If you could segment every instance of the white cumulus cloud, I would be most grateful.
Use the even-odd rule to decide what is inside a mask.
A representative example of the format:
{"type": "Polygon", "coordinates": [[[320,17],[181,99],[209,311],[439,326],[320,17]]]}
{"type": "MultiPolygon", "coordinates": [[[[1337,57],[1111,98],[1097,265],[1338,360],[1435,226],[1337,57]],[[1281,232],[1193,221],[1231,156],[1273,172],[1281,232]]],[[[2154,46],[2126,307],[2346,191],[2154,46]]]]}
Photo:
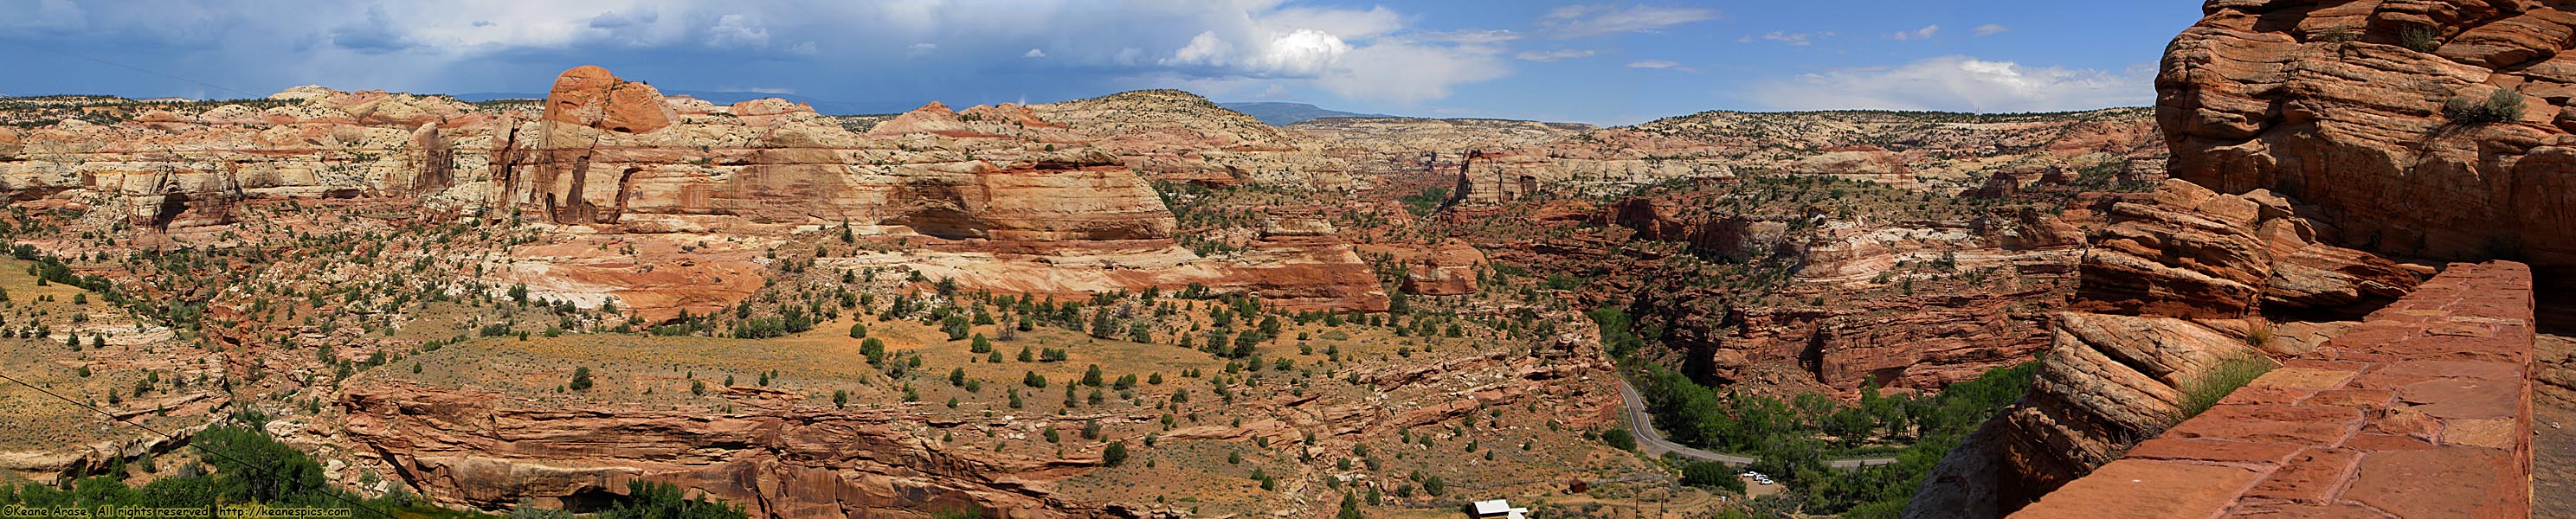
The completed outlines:
{"type": "Polygon", "coordinates": [[[707,46],[714,47],[762,48],[767,46],[769,39],[769,33],[767,29],[739,14],[728,14],[720,17],[716,25],[708,29],[707,46]]]}
{"type": "Polygon", "coordinates": [[[1324,73],[1352,50],[1352,46],[1332,34],[1312,29],[1298,29],[1275,36],[1239,51],[1237,46],[1211,31],[1200,33],[1161,64],[1196,66],[1226,69],[1253,75],[1289,77],[1312,77],[1324,73]]]}
{"type": "Polygon", "coordinates": [[[1501,77],[1508,72],[1493,56],[1459,52],[1451,48],[1399,40],[1384,40],[1375,44],[1353,49],[1343,57],[1340,69],[1316,79],[1317,85],[1344,97],[1412,103],[1448,97],[1455,85],[1484,81],[1501,77]]]}
{"type": "Polygon", "coordinates": [[[1352,47],[1335,35],[1314,29],[1300,29],[1274,38],[1259,57],[1259,65],[1275,73],[1302,76],[1319,74],[1351,51],[1352,47]]]}
{"type": "Polygon", "coordinates": [[[1047,55],[1042,49],[1032,48],[1022,54],[1022,57],[1032,59],[1045,58],[1047,55]]]}
{"type": "Polygon", "coordinates": [[[1749,99],[1770,109],[1791,110],[1850,109],[1927,110],[1995,113],[2075,110],[2144,105],[2153,102],[2152,67],[2142,65],[2119,71],[2026,66],[2012,62],[1953,55],[1930,58],[1891,67],[1848,68],[1759,82],[1748,91],[1749,99]]]}
{"type": "Polygon", "coordinates": [[[1626,66],[1633,68],[1660,69],[1669,69],[1688,70],[1687,68],[1683,68],[1680,63],[1666,60],[1642,60],[1628,63],[1626,66]]]}
{"type": "Polygon", "coordinates": [[[1973,32],[1975,36],[1983,37],[2010,31],[2011,29],[2007,25],[1991,24],[1984,24],[1974,28],[1973,32]]]}
{"type": "Polygon", "coordinates": [[[1928,25],[1920,29],[1909,31],[1901,31],[1890,34],[1889,38],[1901,41],[1931,39],[1939,29],[1939,25],[1928,25]]]}

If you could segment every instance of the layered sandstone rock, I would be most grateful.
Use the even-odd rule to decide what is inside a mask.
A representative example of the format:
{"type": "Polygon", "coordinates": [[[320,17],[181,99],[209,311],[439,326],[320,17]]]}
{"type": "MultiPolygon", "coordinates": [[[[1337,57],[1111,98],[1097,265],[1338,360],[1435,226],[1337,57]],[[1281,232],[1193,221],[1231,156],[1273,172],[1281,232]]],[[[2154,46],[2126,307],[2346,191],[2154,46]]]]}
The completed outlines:
{"type": "Polygon", "coordinates": [[[1062,502],[1050,494],[1051,482],[1080,473],[1095,463],[1088,459],[1034,460],[971,449],[948,449],[907,433],[917,416],[901,410],[810,409],[783,405],[713,416],[671,411],[597,409],[571,410],[520,404],[487,392],[433,390],[398,382],[344,392],[339,403],[349,411],[344,434],[381,454],[408,481],[442,504],[499,510],[527,497],[546,507],[584,510],[626,490],[626,481],[670,482],[744,507],[753,517],[860,517],[934,509],[974,510],[989,517],[1065,517],[1069,510],[1097,508],[1062,502]]]}
{"type": "Polygon", "coordinates": [[[2544,275],[2576,266],[2576,124],[2569,100],[2576,95],[2576,54],[2563,53],[2576,31],[2576,11],[2558,3],[2467,0],[2365,1],[2209,2],[2202,19],[2171,44],[2158,77],[2158,120],[2174,153],[2171,175],[2231,194],[2265,188],[2321,206],[2336,225],[2327,237],[2356,248],[2435,258],[2527,257],[2544,275]],[[2443,114],[2446,102],[2484,100],[2501,88],[2521,97],[2520,115],[2492,125],[2452,121],[2443,114]]]}
{"type": "Polygon", "coordinates": [[[2426,272],[2353,250],[2317,243],[2316,223],[2294,216],[2290,201],[2261,190],[2241,195],[2221,195],[2182,180],[2167,180],[2151,195],[2106,200],[2099,209],[2111,224],[2093,236],[2094,247],[2081,263],[2083,283],[2080,293],[2091,308],[2129,314],[2232,318],[2248,316],[2259,310],[2350,318],[2404,294],[2424,277],[2426,272]]]}
{"type": "Polygon", "coordinates": [[[1798,218],[1787,216],[1703,215],[1695,217],[1680,215],[1670,203],[1642,197],[1631,197],[1607,206],[1597,218],[1598,223],[1624,226],[1636,230],[1636,238],[1688,243],[1695,249],[1738,261],[1777,254],[1788,255],[1802,252],[1797,244],[1792,243],[1789,234],[1791,223],[1798,218]]]}
{"type": "MultiPolygon", "coordinates": [[[[955,239],[1054,240],[1151,239],[1168,237],[1173,223],[1151,188],[1110,156],[1097,150],[989,150],[978,154],[906,153],[850,133],[801,105],[748,103],[680,119],[650,86],[618,79],[593,66],[570,70],[558,81],[537,128],[539,144],[527,161],[512,161],[495,175],[501,201],[540,210],[557,223],[700,227],[771,224],[816,225],[841,223],[955,239]]],[[[878,132],[919,131],[971,136],[944,106],[933,104],[879,128],[878,132]]]]}

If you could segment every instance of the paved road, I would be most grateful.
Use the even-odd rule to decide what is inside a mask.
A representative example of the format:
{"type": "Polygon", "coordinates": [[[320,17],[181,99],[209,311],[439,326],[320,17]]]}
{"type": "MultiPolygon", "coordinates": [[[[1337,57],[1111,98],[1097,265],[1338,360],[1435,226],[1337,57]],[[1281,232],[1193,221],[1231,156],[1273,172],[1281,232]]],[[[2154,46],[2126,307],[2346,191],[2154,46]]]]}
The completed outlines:
{"type": "MultiPolygon", "coordinates": [[[[1661,456],[1668,452],[1694,459],[1719,462],[1734,465],[1748,465],[1755,462],[1758,458],[1720,453],[1690,447],[1669,441],[1652,424],[1652,418],[1646,409],[1643,397],[1623,375],[1619,382],[1627,419],[1632,425],[1633,434],[1640,449],[1650,456],[1661,456]]],[[[1828,461],[1829,466],[1837,468],[1850,468],[1863,466],[1891,464],[1895,462],[1895,458],[1861,458],[1828,461]]]]}

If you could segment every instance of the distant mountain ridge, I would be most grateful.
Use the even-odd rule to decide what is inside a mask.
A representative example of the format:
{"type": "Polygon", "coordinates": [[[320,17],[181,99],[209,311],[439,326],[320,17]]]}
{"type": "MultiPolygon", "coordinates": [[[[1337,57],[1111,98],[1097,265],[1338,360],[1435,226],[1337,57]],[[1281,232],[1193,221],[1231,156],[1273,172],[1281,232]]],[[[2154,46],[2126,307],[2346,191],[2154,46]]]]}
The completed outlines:
{"type": "Polygon", "coordinates": [[[1266,124],[1274,126],[1285,126],[1313,119],[1336,117],[1399,117],[1390,115],[1346,112],[1324,109],[1311,104],[1280,102],[1230,102],[1218,104],[1224,108],[1249,115],[1266,124]]]}

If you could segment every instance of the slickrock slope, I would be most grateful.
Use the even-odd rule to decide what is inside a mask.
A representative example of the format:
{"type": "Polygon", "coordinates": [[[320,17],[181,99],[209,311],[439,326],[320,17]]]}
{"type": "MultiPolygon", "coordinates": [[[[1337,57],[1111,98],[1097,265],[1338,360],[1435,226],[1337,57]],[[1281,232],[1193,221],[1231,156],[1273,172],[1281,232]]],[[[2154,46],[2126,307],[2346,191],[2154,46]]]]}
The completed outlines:
{"type": "Polygon", "coordinates": [[[1156,178],[1218,184],[1258,184],[1293,188],[1344,189],[1357,185],[1344,160],[1305,146],[1294,137],[1244,114],[1225,109],[1198,95],[1175,90],[1141,90],[1088,99],[1010,108],[1068,127],[1067,137],[1041,137],[1041,141],[1075,140],[1120,156],[1125,164],[1156,178]]]}
{"type": "Polygon", "coordinates": [[[2456,264],[2400,301],[2372,314],[2354,329],[2260,377],[2210,408],[2012,515],[2018,518],[2148,518],[2225,516],[2455,518],[2522,518],[2531,513],[2533,301],[2530,270],[2519,263],[2456,264]]]}
{"type": "Polygon", "coordinates": [[[2526,257],[2543,273],[2544,285],[2576,265],[2576,122],[2569,100],[2576,95],[2576,55],[2563,53],[2576,33],[2576,12],[2559,3],[2463,0],[2367,1],[2211,1],[2205,8],[2207,16],[2172,42],[2159,75],[2157,118],[2173,151],[2172,175],[2232,194],[2264,187],[2321,206],[2336,226],[2324,234],[2357,248],[2436,258],[2526,257]],[[2446,118],[2445,103],[2485,101],[2499,89],[2511,90],[2521,109],[2503,122],[2479,124],[2446,118]]]}

